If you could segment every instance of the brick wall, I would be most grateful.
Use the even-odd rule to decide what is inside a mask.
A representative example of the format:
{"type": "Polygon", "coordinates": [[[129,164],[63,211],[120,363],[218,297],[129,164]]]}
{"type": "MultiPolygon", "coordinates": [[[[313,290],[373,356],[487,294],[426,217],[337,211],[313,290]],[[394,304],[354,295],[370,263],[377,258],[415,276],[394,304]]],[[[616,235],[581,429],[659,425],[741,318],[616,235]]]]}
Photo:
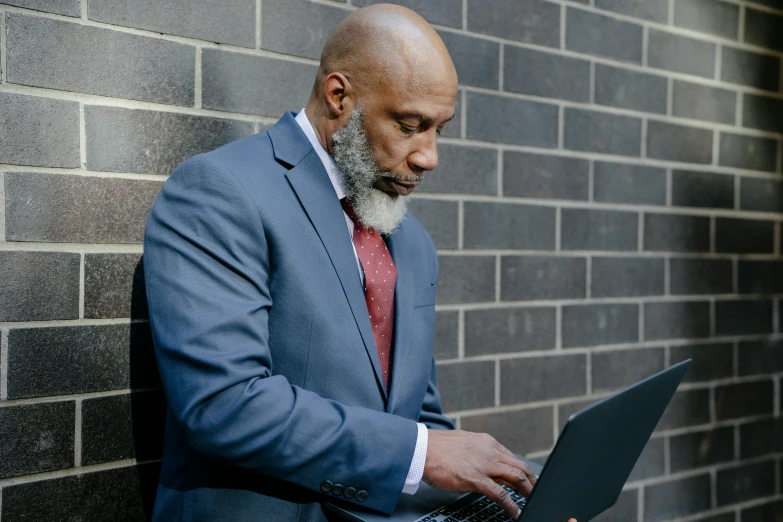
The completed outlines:
{"type": "MultiPolygon", "coordinates": [[[[688,356],[696,361],[607,521],[771,522],[783,518],[783,385],[783,259],[781,255],[783,120],[783,0],[405,0],[436,26],[453,55],[461,80],[457,116],[442,138],[441,165],[412,200],[412,209],[433,234],[441,259],[436,348],[445,407],[463,429],[490,432],[516,452],[543,459],[570,412],[688,356]]],[[[322,44],[332,29],[349,11],[372,0],[201,0],[187,4],[174,0],[0,0],[0,520],[142,520],[149,512],[160,450],[161,400],[150,344],[140,263],[143,228],[149,207],[167,174],[184,158],[268,127],[287,109],[297,110],[305,104],[322,44]]]]}

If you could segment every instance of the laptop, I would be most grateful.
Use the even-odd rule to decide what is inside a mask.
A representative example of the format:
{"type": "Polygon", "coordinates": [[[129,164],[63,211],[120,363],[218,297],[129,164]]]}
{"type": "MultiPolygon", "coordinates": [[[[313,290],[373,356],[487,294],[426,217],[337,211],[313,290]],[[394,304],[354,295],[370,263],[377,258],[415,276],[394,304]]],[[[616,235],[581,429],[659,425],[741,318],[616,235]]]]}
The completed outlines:
{"type": "MultiPolygon", "coordinates": [[[[539,479],[527,499],[506,487],[521,510],[519,522],[564,522],[572,517],[581,522],[587,522],[614,505],[635,464],[684,376],[692,361],[688,359],[589,406],[569,418],[544,466],[527,461],[539,479]]],[[[331,502],[322,504],[330,517],[359,522],[508,522],[513,520],[495,503],[478,493],[455,494],[439,491],[421,482],[416,495],[403,495],[391,517],[345,503],[331,502]]]]}

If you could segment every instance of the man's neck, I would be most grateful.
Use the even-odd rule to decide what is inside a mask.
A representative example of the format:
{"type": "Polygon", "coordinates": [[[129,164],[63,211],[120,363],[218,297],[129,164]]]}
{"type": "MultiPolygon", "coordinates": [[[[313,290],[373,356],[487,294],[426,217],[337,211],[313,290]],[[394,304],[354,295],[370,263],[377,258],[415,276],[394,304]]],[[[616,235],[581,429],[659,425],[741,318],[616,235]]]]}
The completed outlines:
{"type": "Polygon", "coordinates": [[[319,105],[310,101],[305,108],[307,118],[314,131],[316,136],[323,147],[330,155],[334,155],[331,149],[331,140],[327,139],[328,135],[327,129],[329,120],[323,112],[323,108],[319,105]]]}

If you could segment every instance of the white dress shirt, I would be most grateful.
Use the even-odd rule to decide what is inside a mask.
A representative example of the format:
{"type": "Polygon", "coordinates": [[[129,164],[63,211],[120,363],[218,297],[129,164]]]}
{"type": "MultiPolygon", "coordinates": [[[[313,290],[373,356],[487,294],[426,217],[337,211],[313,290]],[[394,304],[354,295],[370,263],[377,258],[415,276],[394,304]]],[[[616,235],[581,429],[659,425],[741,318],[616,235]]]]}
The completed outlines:
{"type": "MultiPolygon", "coordinates": [[[[343,177],[333,157],[324,149],[307,117],[303,108],[295,118],[321,160],[339,200],[346,197],[347,193],[343,177]]],[[[426,426],[421,423],[417,423],[418,430],[416,446],[411,464],[402,492],[408,494],[415,494],[423,476],[428,440],[428,432],[426,426]]],[[[350,217],[344,212],[347,227],[351,238],[353,238],[354,224],[350,217]]],[[[354,247],[354,253],[361,280],[364,286],[364,273],[354,247]]]]}

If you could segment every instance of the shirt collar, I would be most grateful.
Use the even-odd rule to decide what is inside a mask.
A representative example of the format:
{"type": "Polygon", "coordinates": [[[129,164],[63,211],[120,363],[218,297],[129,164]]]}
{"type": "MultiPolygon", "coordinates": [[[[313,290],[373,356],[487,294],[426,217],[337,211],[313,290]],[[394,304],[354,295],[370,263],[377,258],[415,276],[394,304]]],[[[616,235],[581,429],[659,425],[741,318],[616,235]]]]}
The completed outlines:
{"type": "Polygon", "coordinates": [[[305,113],[304,107],[297,115],[295,119],[307,137],[323,164],[338,198],[343,199],[347,194],[344,180],[339,168],[334,159],[325,149],[320,142],[310,122],[305,113]]]}

